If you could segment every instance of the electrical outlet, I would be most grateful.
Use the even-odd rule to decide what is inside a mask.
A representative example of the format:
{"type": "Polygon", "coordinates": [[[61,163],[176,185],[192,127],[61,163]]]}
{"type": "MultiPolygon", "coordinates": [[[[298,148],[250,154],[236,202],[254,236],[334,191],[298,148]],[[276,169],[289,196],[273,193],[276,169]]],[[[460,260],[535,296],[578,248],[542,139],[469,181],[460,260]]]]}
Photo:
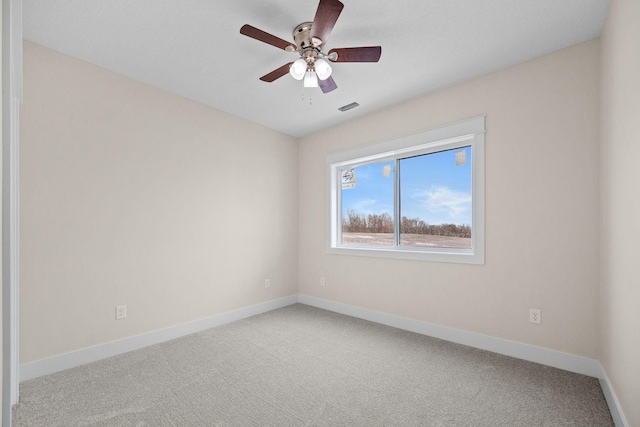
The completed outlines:
{"type": "Polygon", "coordinates": [[[116,320],[120,320],[126,318],[126,305],[122,306],[116,306],[116,320]]]}
{"type": "Polygon", "coordinates": [[[320,284],[321,286],[325,286],[325,279],[324,277],[320,277],[320,284]]]}
{"type": "Polygon", "coordinates": [[[265,279],[265,288],[269,288],[271,287],[271,283],[270,279],[265,279]]]}
{"type": "Polygon", "coordinates": [[[530,312],[529,321],[532,323],[540,324],[541,322],[541,310],[537,309],[530,309],[530,312]]]}

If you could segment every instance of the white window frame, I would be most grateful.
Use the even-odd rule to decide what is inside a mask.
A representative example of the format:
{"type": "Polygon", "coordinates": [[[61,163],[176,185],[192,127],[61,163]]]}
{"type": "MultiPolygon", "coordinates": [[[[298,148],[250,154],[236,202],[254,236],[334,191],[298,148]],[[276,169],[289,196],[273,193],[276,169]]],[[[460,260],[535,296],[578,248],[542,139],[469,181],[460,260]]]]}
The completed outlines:
{"type": "MultiPolygon", "coordinates": [[[[329,214],[327,224],[327,252],[333,254],[420,260],[484,265],[484,169],[485,115],[447,125],[431,129],[415,134],[356,148],[329,154],[326,158],[329,214]],[[471,249],[436,248],[353,246],[341,246],[341,181],[340,170],[347,167],[382,161],[399,159],[416,155],[438,152],[471,145],[472,153],[472,223],[471,249]]],[[[396,205],[394,217],[398,216],[399,207],[396,205]]],[[[399,222],[396,217],[396,233],[399,222]]]]}

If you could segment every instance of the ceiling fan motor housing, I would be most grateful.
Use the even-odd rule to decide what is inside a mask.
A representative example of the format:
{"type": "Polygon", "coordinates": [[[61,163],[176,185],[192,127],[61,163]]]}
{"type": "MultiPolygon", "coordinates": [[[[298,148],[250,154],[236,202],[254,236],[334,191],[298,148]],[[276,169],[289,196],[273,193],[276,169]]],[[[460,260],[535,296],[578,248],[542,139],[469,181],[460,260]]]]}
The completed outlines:
{"type": "Polygon", "coordinates": [[[293,36],[298,52],[303,59],[305,59],[310,66],[321,56],[321,51],[320,47],[322,43],[321,39],[313,38],[312,40],[311,34],[312,22],[304,22],[295,27],[293,31],[293,36]]]}
{"type": "Polygon", "coordinates": [[[313,21],[303,22],[294,28],[293,33],[294,44],[250,25],[246,24],[241,27],[240,33],[288,52],[297,52],[301,58],[297,60],[284,65],[260,78],[261,81],[272,82],[286,74],[291,74],[295,79],[299,80],[310,73],[319,80],[318,85],[325,94],[334,90],[338,87],[331,76],[331,67],[328,62],[378,62],[382,50],[380,46],[359,47],[351,48],[333,48],[327,55],[322,50],[344,6],[340,0],[319,0],[319,4],[313,21]]]}
{"type": "Polygon", "coordinates": [[[313,23],[311,22],[303,22],[294,28],[293,33],[293,37],[299,52],[301,52],[309,48],[315,48],[321,46],[323,43],[323,41],[314,37],[313,41],[310,34],[313,23]]]}

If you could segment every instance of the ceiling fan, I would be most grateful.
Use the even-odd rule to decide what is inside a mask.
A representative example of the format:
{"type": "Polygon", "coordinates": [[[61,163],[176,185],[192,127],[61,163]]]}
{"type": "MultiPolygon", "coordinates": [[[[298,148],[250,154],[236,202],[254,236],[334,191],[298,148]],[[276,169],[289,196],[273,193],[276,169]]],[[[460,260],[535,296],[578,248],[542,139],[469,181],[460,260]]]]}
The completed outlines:
{"type": "Polygon", "coordinates": [[[326,53],[322,50],[344,6],[339,0],[320,0],[313,22],[304,22],[295,27],[293,31],[294,44],[252,26],[246,24],[240,29],[240,33],[289,52],[297,52],[301,58],[286,64],[261,77],[260,80],[267,82],[272,82],[288,73],[297,80],[303,80],[304,87],[320,87],[324,94],[338,88],[331,75],[332,69],[328,61],[333,62],[376,62],[380,59],[382,48],[378,46],[343,48],[333,48],[326,53]]]}

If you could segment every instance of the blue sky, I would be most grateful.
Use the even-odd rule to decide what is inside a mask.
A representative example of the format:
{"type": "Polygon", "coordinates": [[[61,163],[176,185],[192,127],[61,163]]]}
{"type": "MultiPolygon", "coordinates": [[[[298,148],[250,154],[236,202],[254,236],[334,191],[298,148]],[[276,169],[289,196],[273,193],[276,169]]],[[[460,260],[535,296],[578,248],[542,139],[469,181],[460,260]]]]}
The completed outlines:
{"type": "MultiPolygon", "coordinates": [[[[471,147],[467,147],[404,159],[400,160],[401,176],[401,215],[411,218],[419,218],[430,224],[452,223],[457,224],[471,224],[471,147]],[[463,165],[456,165],[456,152],[465,151],[466,161],[463,165]]],[[[386,212],[393,216],[393,161],[388,161],[355,168],[356,188],[342,190],[342,211],[344,216],[350,209],[365,215],[372,213],[380,214],[386,212]],[[383,166],[390,166],[391,172],[388,177],[384,177],[383,166]]]]}

